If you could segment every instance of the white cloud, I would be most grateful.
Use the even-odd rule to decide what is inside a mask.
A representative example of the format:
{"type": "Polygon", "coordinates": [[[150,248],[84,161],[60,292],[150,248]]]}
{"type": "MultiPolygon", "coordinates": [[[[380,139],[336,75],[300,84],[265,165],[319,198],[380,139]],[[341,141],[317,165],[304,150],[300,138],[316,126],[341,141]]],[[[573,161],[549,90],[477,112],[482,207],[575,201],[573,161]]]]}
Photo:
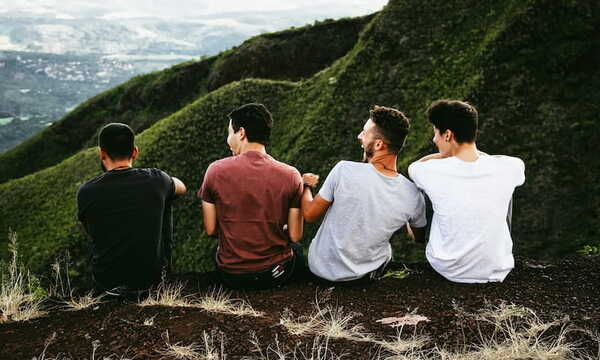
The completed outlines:
{"type": "Polygon", "coordinates": [[[172,0],[130,0],[126,1],[116,0],[89,1],[73,0],[3,0],[0,12],[7,12],[16,11],[33,14],[54,14],[61,17],[93,17],[116,18],[149,17],[148,16],[165,18],[182,17],[188,18],[226,12],[250,12],[304,10],[322,14],[322,17],[350,16],[370,13],[381,9],[388,0],[257,0],[253,1],[243,0],[179,0],[174,3],[172,0]]]}

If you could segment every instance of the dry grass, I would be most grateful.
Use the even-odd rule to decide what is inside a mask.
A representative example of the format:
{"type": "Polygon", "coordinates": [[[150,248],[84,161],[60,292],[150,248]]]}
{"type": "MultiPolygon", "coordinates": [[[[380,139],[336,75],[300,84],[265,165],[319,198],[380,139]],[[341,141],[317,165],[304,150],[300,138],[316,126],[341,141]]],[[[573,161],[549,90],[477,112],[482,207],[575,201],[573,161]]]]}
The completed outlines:
{"type": "Polygon", "coordinates": [[[197,303],[197,306],[205,311],[228,314],[239,316],[246,316],[259,317],[264,315],[263,313],[255,310],[251,305],[244,301],[239,299],[232,299],[230,293],[220,288],[214,288],[199,299],[197,303]]]}
{"type": "Polygon", "coordinates": [[[184,283],[178,282],[168,284],[163,280],[154,291],[151,291],[147,298],[137,305],[144,307],[151,306],[180,307],[196,307],[190,296],[183,295],[184,283]]]}
{"type": "Polygon", "coordinates": [[[165,340],[166,344],[165,348],[158,351],[158,352],[163,358],[181,360],[224,360],[226,357],[224,351],[224,338],[221,334],[220,347],[216,347],[214,339],[214,334],[209,334],[205,331],[203,331],[203,344],[199,345],[194,343],[187,345],[180,345],[180,343],[171,344],[169,338],[168,332],[165,333],[165,340]]]}
{"type": "MultiPolygon", "coordinates": [[[[45,340],[45,345],[43,350],[39,357],[33,357],[33,360],[72,360],[72,358],[67,356],[60,353],[54,357],[46,357],[46,353],[50,345],[55,342],[57,337],[57,333],[55,332],[45,340]]],[[[112,354],[107,356],[106,355],[101,357],[102,360],[132,360],[136,357],[131,358],[126,355],[120,355],[112,354]]],[[[100,346],[100,342],[97,340],[92,342],[92,353],[89,360],[96,360],[96,351],[100,346]]]]}
{"type": "Polygon", "coordinates": [[[93,291],[91,291],[84,296],[78,297],[73,297],[63,302],[64,306],[67,311],[75,311],[82,310],[101,304],[103,296],[102,295],[95,297],[93,295],[93,291]]]}
{"type": "Polygon", "coordinates": [[[258,353],[258,356],[253,357],[250,359],[263,360],[340,360],[344,358],[344,355],[335,354],[334,352],[329,349],[329,339],[317,336],[313,339],[312,344],[308,344],[304,349],[300,347],[300,343],[298,343],[292,351],[285,351],[280,344],[277,336],[275,336],[274,343],[267,346],[266,350],[263,350],[255,333],[251,333],[251,338],[250,342],[254,345],[254,351],[258,353]]]}
{"type": "Polygon", "coordinates": [[[392,355],[400,355],[416,351],[422,348],[430,342],[430,340],[427,336],[419,335],[415,333],[407,339],[402,337],[402,327],[398,331],[396,336],[390,340],[377,340],[373,342],[380,345],[381,349],[387,353],[389,353],[392,355]]]}
{"type": "Polygon", "coordinates": [[[6,273],[2,273],[0,285],[0,323],[15,321],[24,321],[40,317],[47,313],[40,309],[45,297],[35,295],[31,292],[33,287],[32,280],[28,272],[25,274],[18,264],[17,234],[9,232],[9,240],[8,247],[12,257],[7,269],[6,273]]]}
{"type": "Polygon", "coordinates": [[[284,311],[280,318],[279,324],[288,330],[288,332],[294,335],[303,335],[308,334],[320,336],[329,339],[329,338],[346,339],[356,341],[372,341],[371,336],[363,332],[363,327],[359,324],[353,324],[353,319],[358,315],[355,313],[345,313],[342,307],[327,306],[322,309],[317,305],[317,309],[312,315],[294,318],[292,313],[288,310],[284,311]]]}
{"type": "Polygon", "coordinates": [[[352,320],[356,317],[357,313],[345,313],[342,307],[337,307],[327,306],[326,308],[319,311],[321,325],[316,334],[328,338],[338,338],[359,341],[371,341],[370,336],[363,332],[363,327],[359,324],[352,325],[352,320]]]}
{"type": "Polygon", "coordinates": [[[307,334],[314,333],[322,326],[320,318],[318,313],[308,316],[302,316],[295,319],[293,315],[289,309],[285,309],[281,315],[279,324],[285,328],[290,334],[295,335],[302,335],[307,334]]]}

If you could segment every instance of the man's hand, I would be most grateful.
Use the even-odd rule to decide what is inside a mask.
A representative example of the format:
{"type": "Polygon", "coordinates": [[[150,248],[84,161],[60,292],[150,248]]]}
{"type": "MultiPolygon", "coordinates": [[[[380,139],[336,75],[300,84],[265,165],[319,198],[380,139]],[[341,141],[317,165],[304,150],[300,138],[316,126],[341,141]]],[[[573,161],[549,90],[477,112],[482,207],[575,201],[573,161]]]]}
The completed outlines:
{"type": "Polygon", "coordinates": [[[308,185],[309,186],[314,189],[317,185],[319,181],[319,175],[318,175],[311,173],[306,173],[302,175],[302,177],[303,183],[308,185]]]}

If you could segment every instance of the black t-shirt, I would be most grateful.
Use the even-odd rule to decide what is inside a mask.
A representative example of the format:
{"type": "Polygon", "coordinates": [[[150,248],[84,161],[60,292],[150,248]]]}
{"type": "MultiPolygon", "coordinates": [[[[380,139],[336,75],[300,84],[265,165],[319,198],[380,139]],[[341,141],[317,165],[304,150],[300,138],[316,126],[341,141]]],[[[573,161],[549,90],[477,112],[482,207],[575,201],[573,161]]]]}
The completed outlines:
{"type": "Polygon", "coordinates": [[[175,193],[175,185],[171,177],[163,171],[153,168],[131,168],[126,170],[117,170],[109,171],[83,184],[77,193],[78,215],[92,241],[92,271],[98,286],[105,289],[109,289],[119,286],[125,286],[131,289],[142,289],[147,288],[159,280],[163,269],[168,265],[170,254],[172,230],[171,202],[175,193]]]}

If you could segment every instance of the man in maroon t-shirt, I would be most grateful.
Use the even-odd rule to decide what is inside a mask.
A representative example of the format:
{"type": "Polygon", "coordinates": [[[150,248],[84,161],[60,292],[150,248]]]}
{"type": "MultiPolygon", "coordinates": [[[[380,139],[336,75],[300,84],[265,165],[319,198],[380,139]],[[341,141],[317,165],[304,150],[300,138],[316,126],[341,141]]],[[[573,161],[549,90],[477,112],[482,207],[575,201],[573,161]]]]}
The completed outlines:
{"type": "Polygon", "coordinates": [[[223,283],[230,288],[267,288],[287,282],[296,268],[303,265],[304,260],[299,242],[303,232],[303,220],[300,209],[300,201],[303,190],[302,178],[295,168],[274,159],[266,153],[265,144],[269,141],[272,125],[271,113],[261,104],[246,104],[230,113],[227,142],[234,156],[216,161],[208,167],[198,196],[202,201],[204,226],[208,235],[218,234],[219,242],[216,258],[217,270],[223,283]]]}

